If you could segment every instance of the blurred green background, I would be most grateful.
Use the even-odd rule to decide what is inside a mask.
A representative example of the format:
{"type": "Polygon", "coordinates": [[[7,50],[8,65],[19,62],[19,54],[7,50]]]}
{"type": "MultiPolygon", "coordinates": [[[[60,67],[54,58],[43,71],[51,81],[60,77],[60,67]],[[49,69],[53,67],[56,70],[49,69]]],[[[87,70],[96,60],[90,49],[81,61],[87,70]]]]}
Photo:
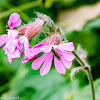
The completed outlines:
{"type": "MultiPolygon", "coordinates": [[[[96,100],[100,100],[100,10],[99,8],[100,0],[0,0],[0,35],[2,34],[6,34],[6,28],[7,22],[11,13],[16,12],[20,14],[22,21],[22,26],[25,22],[25,24],[32,22],[35,17],[36,19],[36,14],[33,12],[38,12],[46,14],[51,17],[51,18],[56,24],[57,25],[61,26],[68,40],[74,42],[76,49],[78,44],[80,44],[82,48],[84,48],[88,53],[88,55],[87,60],[91,67],[91,69],[94,81],[96,96],[96,100]]],[[[21,63],[21,59],[25,57],[23,56],[18,59],[14,59],[11,64],[8,62],[7,57],[2,50],[2,47],[0,47],[0,97],[19,97],[16,99],[23,100],[91,100],[91,92],[87,77],[85,73],[83,71],[79,71],[75,76],[73,81],[71,81],[70,76],[71,69],[79,65],[75,59],[73,62],[73,64],[70,70],[66,70],[66,75],[62,75],[57,72],[53,66],[52,68],[48,74],[44,76],[40,76],[39,70],[35,71],[31,68],[31,61],[24,64],[21,63]]],[[[44,36],[45,31],[42,31],[42,33],[31,40],[31,45],[34,45],[40,42],[41,40],[45,38],[45,34],[44,36]]],[[[2,100],[2,98],[0,98],[0,100],[2,100]]]]}

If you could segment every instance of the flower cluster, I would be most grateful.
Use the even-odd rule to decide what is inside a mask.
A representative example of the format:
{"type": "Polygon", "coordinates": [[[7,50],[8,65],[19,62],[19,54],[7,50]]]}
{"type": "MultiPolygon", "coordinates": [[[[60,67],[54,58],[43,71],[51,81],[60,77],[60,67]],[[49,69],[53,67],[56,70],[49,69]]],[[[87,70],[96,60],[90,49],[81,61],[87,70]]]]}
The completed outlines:
{"type": "Polygon", "coordinates": [[[7,23],[10,29],[7,29],[8,33],[9,34],[0,35],[0,46],[3,46],[5,43],[5,47],[4,45],[3,49],[5,52],[5,54],[7,54],[8,60],[11,64],[12,59],[19,58],[21,54],[22,56],[23,52],[22,49],[24,45],[24,43],[21,43],[21,38],[23,37],[18,37],[19,33],[19,31],[12,29],[15,27],[19,26],[21,24],[21,20],[19,15],[17,13],[13,13],[12,15],[11,13],[10,19],[9,17],[8,23],[7,23]]]}
{"type": "Polygon", "coordinates": [[[4,45],[3,49],[8,58],[8,60],[11,64],[12,59],[20,58],[20,57],[23,53],[22,49],[24,46],[24,51],[25,57],[20,61],[23,63],[27,62],[31,60],[35,60],[32,63],[32,69],[35,70],[36,70],[40,68],[40,74],[41,76],[47,74],[49,71],[51,67],[53,59],[54,59],[54,64],[57,71],[62,74],[65,74],[67,68],[69,69],[71,67],[73,59],[75,58],[74,54],[71,52],[75,49],[74,48],[73,42],[62,43],[61,37],[59,33],[55,32],[52,33],[45,39],[40,43],[32,47],[30,46],[29,39],[34,37],[36,35],[41,32],[42,29],[45,24],[50,22],[51,19],[48,16],[38,13],[38,17],[35,21],[35,22],[22,26],[17,29],[14,29],[15,27],[20,26],[21,22],[20,15],[17,13],[12,13],[9,18],[8,23],[7,23],[10,29],[7,29],[7,33],[9,34],[0,35],[0,46],[2,46],[4,45]],[[40,53],[43,52],[44,54],[38,58],[37,57],[39,53],[40,53]],[[40,67],[41,65],[41,69],[40,67]]]}

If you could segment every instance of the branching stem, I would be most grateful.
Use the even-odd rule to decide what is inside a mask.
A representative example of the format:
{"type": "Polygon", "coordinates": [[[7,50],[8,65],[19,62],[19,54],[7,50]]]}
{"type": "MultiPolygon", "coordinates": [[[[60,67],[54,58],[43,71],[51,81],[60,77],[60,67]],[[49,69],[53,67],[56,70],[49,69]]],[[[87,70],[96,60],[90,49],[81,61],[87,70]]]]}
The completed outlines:
{"type": "Polygon", "coordinates": [[[85,66],[84,69],[86,72],[88,77],[89,83],[91,86],[92,96],[92,100],[95,100],[95,93],[94,88],[92,75],[90,70],[89,66],[85,65],[85,64],[81,59],[75,52],[74,50],[73,53],[76,57],[76,58],[80,64],[80,65],[85,66]]]}

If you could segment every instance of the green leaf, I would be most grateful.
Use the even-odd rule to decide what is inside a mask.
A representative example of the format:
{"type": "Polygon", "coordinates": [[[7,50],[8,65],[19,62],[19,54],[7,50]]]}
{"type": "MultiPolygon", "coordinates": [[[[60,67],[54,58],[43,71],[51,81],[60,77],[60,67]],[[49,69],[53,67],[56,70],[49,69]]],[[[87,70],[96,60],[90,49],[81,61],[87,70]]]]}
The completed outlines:
{"type": "Polygon", "coordinates": [[[55,0],[46,0],[45,5],[46,8],[50,8],[55,0]]]}
{"type": "Polygon", "coordinates": [[[35,71],[31,68],[30,63],[27,63],[26,66],[21,65],[12,82],[11,81],[11,85],[10,89],[9,94],[5,94],[4,96],[8,96],[6,95],[13,96],[20,96],[18,97],[22,100],[64,100],[64,98],[67,91],[68,93],[71,88],[71,84],[70,86],[69,81],[67,84],[65,77],[64,77],[60,74],[54,69],[51,69],[49,73],[48,74],[44,76],[40,76],[39,70],[35,71]]]}
{"type": "Polygon", "coordinates": [[[94,31],[96,29],[100,29],[100,17],[97,17],[97,18],[90,20],[85,24],[87,25],[84,25],[83,30],[85,32],[89,32],[90,33],[94,31]]]}
{"type": "MultiPolygon", "coordinates": [[[[78,81],[79,83],[79,81],[75,79],[74,81],[70,82],[67,80],[65,79],[67,78],[57,72],[54,68],[51,69],[49,73],[43,76],[40,76],[40,74],[39,70],[36,71],[32,69],[30,63],[32,63],[33,62],[30,62],[26,63],[26,67],[25,64],[21,64],[17,72],[10,85],[10,91],[2,95],[5,97],[5,96],[8,97],[8,96],[18,97],[22,100],[91,100],[91,93],[90,86],[88,85],[83,88],[79,86],[78,81]]],[[[99,94],[100,92],[100,79],[99,79],[94,82],[95,86],[96,98],[96,100],[99,100],[100,96],[99,94]]],[[[84,78],[83,81],[84,83],[84,78]]]]}

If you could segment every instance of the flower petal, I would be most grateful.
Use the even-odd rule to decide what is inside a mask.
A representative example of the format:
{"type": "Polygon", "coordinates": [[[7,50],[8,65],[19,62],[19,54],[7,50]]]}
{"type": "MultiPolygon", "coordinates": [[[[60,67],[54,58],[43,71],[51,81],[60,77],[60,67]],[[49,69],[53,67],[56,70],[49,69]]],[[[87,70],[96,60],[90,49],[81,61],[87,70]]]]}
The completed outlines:
{"type": "Polygon", "coordinates": [[[7,49],[6,50],[5,54],[11,54],[15,51],[16,47],[18,44],[18,43],[17,39],[10,39],[12,40],[9,39],[6,44],[7,45],[5,45],[7,49]]]}
{"type": "Polygon", "coordinates": [[[48,73],[51,67],[53,57],[53,53],[51,52],[50,52],[46,54],[46,59],[40,70],[40,75],[42,76],[48,73]]]}
{"type": "Polygon", "coordinates": [[[28,58],[25,58],[21,60],[22,63],[26,63],[28,60],[28,58]]]}
{"type": "Polygon", "coordinates": [[[45,60],[46,58],[46,54],[43,55],[34,61],[33,61],[32,65],[32,69],[35,70],[37,70],[42,64],[45,60]]]}
{"type": "Polygon", "coordinates": [[[72,61],[67,61],[64,57],[60,56],[61,60],[65,66],[65,67],[69,69],[71,67],[72,63],[72,61]]]}
{"type": "Polygon", "coordinates": [[[35,56],[39,54],[41,52],[43,52],[39,49],[41,48],[31,48],[33,49],[29,49],[25,50],[25,55],[29,60],[35,58],[35,56]]]}
{"type": "Polygon", "coordinates": [[[64,54],[63,52],[63,57],[68,61],[72,61],[75,57],[73,53],[71,53],[65,52],[64,54]]]}
{"type": "Polygon", "coordinates": [[[66,70],[63,64],[60,59],[57,59],[54,55],[54,63],[56,70],[60,73],[64,75],[66,71],[66,70]]]}
{"type": "Polygon", "coordinates": [[[31,57],[36,55],[40,53],[41,52],[42,52],[40,49],[41,45],[42,46],[46,44],[38,44],[34,46],[33,45],[32,49],[29,43],[29,41],[27,41],[24,43],[25,49],[25,56],[29,56],[27,57],[31,56],[31,57]]]}
{"type": "Polygon", "coordinates": [[[6,52],[6,44],[5,47],[4,45],[2,50],[6,52]]]}
{"type": "Polygon", "coordinates": [[[56,48],[63,51],[73,51],[74,49],[74,47],[73,42],[68,42],[70,43],[61,44],[57,45],[56,48]]]}
{"type": "Polygon", "coordinates": [[[11,64],[12,60],[10,57],[9,58],[8,56],[8,60],[11,64]]]}
{"type": "Polygon", "coordinates": [[[28,43],[25,42],[24,44],[25,48],[24,54],[25,52],[25,57],[22,61],[23,63],[36,58],[37,55],[42,52],[40,49],[41,45],[42,46],[46,44],[39,44],[35,46],[34,45],[31,49],[30,45],[27,45],[30,43],[26,42],[28,43]],[[27,61],[26,59],[27,57],[27,61]]]}
{"type": "Polygon", "coordinates": [[[9,18],[8,22],[7,23],[10,29],[14,29],[12,28],[19,26],[21,23],[20,15],[17,13],[12,13],[9,18]]]}
{"type": "Polygon", "coordinates": [[[41,47],[45,45],[49,45],[45,43],[41,43],[34,46],[34,48],[36,48],[41,47]]]}
{"type": "Polygon", "coordinates": [[[12,59],[19,58],[20,57],[20,53],[18,49],[16,49],[13,54],[8,54],[6,55],[12,59]]]}
{"type": "Polygon", "coordinates": [[[4,34],[5,35],[0,35],[0,47],[4,45],[7,41],[8,39],[8,35],[4,34]]]}
{"type": "Polygon", "coordinates": [[[31,47],[28,39],[26,39],[28,38],[24,36],[19,38],[20,42],[24,44],[25,51],[26,50],[31,48],[31,47]]]}
{"type": "Polygon", "coordinates": [[[72,61],[75,57],[73,53],[69,52],[59,51],[61,50],[56,49],[56,51],[68,61],[72,61]]]}
{"type": "Polygon", "coordinates": [[[8,33],[8,37],[11,38],[16,38],[18,36],[19,32],[15,30],[11,30],[7,29],[8,33]]]}
{"type": "Polygon", "coordinates": [[[47,45],[49,44],[43,46],[39,49],[46,53],[51,51],[52,47],[52,45],[47,45]]]}

